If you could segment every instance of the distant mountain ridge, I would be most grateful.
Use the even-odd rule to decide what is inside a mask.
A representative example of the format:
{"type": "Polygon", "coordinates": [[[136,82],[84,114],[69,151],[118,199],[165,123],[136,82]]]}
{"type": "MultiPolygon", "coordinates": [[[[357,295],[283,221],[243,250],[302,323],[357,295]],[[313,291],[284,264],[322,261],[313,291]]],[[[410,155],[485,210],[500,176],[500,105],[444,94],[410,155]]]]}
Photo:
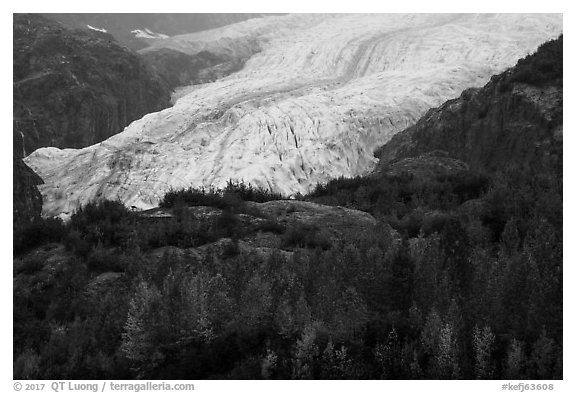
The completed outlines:
{"type": "Polygon", "coordinates": [[[122,44],[133,50],[137,50],[147,47],[153,39],[157,39],[164,35],[170,36],[189,33],[218,27],[252,18],[260,17],[264,14],[235,13],[213,13],[191,14],[181,13],[177,14],[163,13],[109,13],[105,14],[91,13],[49,13],[41,15],[62,22],[68,27],[85,29],[90,27],[105,30],[112,35],[122,44]]]}

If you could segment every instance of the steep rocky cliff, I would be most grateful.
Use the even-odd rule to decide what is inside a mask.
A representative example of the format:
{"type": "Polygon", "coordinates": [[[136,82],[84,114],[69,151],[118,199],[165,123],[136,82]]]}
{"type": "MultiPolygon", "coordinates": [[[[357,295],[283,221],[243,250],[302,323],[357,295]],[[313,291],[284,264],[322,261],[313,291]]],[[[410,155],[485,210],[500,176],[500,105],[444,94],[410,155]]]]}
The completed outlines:
{"type": "Polygon", "coordinates": [[[14,138],[22,141],[22,155],[27,155],[39,147],[52,146],[63,148],[81,148],[101,141],[121,131],[126,125],[148,113],[160,110],[168,106],[170,91],[166,85],[137,55],[117,44],[111,36],[102,32],[86,30],[69,30],[58,23],[37,15],[14,14],[13,23],[14,42],[13,53],[14,77],[14,138]]]}
{"type": "Polygon", "coordinates": [[[563,37],[543,44],[537,52],[519,61],[514,68],[493,77],[484,87],[465,90],[459,98],[448,101],[440,107],[432,109],[413,126],[395,136],[376,153],[380,160],[378,171],[388,171],[410,157],[410,160],[435,150],[442,150],[451,157],[466,162],[472,169],[490,171],[506,167],[515,166],[519,169],[540,171],[548,169],[554,170],[562,167],[563,93],[563,37]]]}

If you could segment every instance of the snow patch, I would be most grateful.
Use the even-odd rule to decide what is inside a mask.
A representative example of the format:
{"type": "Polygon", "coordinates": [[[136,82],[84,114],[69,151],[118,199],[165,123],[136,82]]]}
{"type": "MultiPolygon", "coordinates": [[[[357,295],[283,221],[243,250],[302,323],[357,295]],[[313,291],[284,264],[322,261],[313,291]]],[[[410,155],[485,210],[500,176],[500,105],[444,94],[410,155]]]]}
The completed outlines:
{"type": "Polygon", "coordinates": [[[107,33],[107,30],[103,28],[97,28],[90,25],[86,25],[89,29],[100,32],[105,33],[107,33]]]}
{"type": "Polygon", "coordinates": [[[169,36],[164,34],[158,33],[156,33],[147,28],[143,29],[145,30],[135,29],[137,30],[132,30],[131,33],[135,35],[135,37],[139,38],[152,39],[165,39],[169,38],[169,36]]]}

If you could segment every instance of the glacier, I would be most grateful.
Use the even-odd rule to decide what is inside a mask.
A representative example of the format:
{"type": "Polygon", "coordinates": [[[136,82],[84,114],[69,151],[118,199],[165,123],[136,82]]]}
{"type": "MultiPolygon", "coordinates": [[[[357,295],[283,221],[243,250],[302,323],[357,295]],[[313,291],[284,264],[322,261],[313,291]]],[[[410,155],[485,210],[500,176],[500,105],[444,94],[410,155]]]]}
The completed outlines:
{"type": "Polygon", "coordinates": [[[464,89],[485,84],[491,76],[515,64],[517,60],[562,32],[562,14],[356,14],[350,15],[293,14],[253,19],[216,29],[158,40],[144,52],[168,48],[191,54],[204,50],[237,58],[248,58],[242,70],[213,82],[179,89],[174,106],[134,121],[121,132],[100,143],[81,149],[40,148],[24,160],[45,182],[38,187],[43,197],[43,215],[66,217],[81,205],[98,198],[119,199],[127,205],[143,209],[155,207],[168,190],[191,186],[222,186],[230,179],[241,180],[288,195],[308,192],[317,184],[341,176],[349,177],[369,173],[376,165],[374,150],[385,143],[396,133],[415,123],[428,109],[458,96],[464,89]]]}

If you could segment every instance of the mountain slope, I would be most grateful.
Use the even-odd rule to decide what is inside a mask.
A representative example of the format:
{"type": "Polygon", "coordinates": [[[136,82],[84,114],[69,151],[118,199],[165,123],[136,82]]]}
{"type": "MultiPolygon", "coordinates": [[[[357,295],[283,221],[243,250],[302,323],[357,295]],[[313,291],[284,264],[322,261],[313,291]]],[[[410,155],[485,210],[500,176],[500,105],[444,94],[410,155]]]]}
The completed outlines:
{"type": "Polygon", "coordinates": [[[44,215],[67,214],[93,198],[120,198],[124,203],[142,208],[153,207],[170,188],[207,185],[223,186],[229,178],[240,179],[286,194],[309,191],[318,183],[340,176],[354,176],[370,172],[376,164],[373,151],[416,120],[425,110],[459,94],[464,88],[484,84],[490,76],[514,64],[517,59],[562,31],[562,20],[560,15],[318,15],[314,14],[259,18],[214,30],[162,40],[142,52],[151,52],[167,48],[191,55],[204,51],[236,58],[251,56],[242,70],[216,82],[184,89],[174,107],[148,115],[133,123],[123,132],[99,144],[80,150],[39,149],[25,160],[43,179],[44,215]]]}
{"type": "Polygon", "coordinates": [[[519,61],[515,67],[491,78],[490,82],[480,89],[468,89],[459,97],[431,110],[413,126],[395,136],[376,153],[380,160],[378,171],[385,172],[392,166],[409,157],[417,157],[435,150],[443,150],[452,157],[464,161],[474,170],[494,171],[505,167],[516,166],[520,169],[542,170],[562,167],[563,95],[563,54],[562,49],[563,37],[541,45],[535,54],[519,61]]]}
{"type": "Polygon", "coordinates": [[[207,51],[204,51],[191,55],[182,52],[167,48],[160,48],[162,49],[144,53],[140,56],[146,61],[165,79],[167,84],[172,88],[176,88],[192,84],[199,84],[209,82],[221,78],[241,69],[246,60],[222,55],[217,55],[207,51]]]}
{"type": "Polygon", "coordinates": [[[37,15],[15,14],[13,21],[14,41],[13,54],[14,76],[13,82],[14,96],[14,141],[21,146],[14,149],[18,155],[26,155],[40,147],[51,146],[62,148],[81,148],[101,141],[121,131],[126,125],[147,113],[165,108],[169,105],[170,90],[152,70],[135,54],[116,43],[110,35],[91,30],[70,30],[58,23],[37,15]]]}
{"type": "Polygon", "coordinates": [[[46,146],[69,147],[83,147],[100,141],[120,131],[132,121],[151,111],[162,109],[169,105],[169,88],[137,56],[115,43],[110,35],[95,31],[75,31],[67,29],[58,23],[37,15],[15,14],[13,20],[14,43],[13,48],[13,92],[14,96],[13,115],[13,189],[14,205],[13,216],[15,224],[26,222],[40,215],[43,199],[35,187],[43,182],[21,159],[37,148],[46,146]]]}

